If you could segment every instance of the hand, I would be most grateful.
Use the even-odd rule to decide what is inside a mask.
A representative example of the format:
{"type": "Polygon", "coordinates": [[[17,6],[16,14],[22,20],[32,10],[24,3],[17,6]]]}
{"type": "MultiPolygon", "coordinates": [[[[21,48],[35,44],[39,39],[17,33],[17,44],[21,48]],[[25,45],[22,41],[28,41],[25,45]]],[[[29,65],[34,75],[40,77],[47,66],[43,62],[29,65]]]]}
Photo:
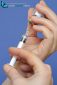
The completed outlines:
{"type": "Polygon", "coordinates": [[[57,20],[57,15],[49,8],[47,6],[45,3],[46,2],[41,1],[40,3],[36,5],[36,10],[37,10],[47,18],[39,18],[35,16],[32,16],[33,10],[35,9],[30,9],[28,15],[30,22],[34,23],[32,24],[34,25],[30,24],[29,23],[28,28],[29,34],[28,32],[29,36],[27,40],[27,43],[25,44],[24,49],[26,49],[32,52],[37,55],[39,55],[41,60],[45,60],[48,56],[49,55],[56,51],[57,51],[57,22],[56,18],[57,20]],[[43,32],[41,33],[45,36],[44,37],[43,39],[38,38],[37,35],[38,32],[43,32]],[[41,24],[41,26],[37,25],[40,24],[41,24]],[[45,50],[45,54],[43,53],[45,50]]]}
{"type": "Polygon", "coordinates": [[[4,65],[4,70],[10,79],[11,81],[11,85],[52,85],[52,77],[51,70],[50,66],[43,63],[38,57],[39,56],[36,56],[30,52],[26,51],[22,49],[14,48],[10,48],[10,51],[11,55],[16,56],[19,61],[22,59],[26,60],[27,64],[31,66],[33,73],[29,78],[26,78],[22,75],[23,74],[19,72],[14,68],[8,65],[4,65]]]}
{"type": "MultiPolygon", "coordinates": [[[[30,9],[28,15],[28,19],[30,19],[33,24],[28,24],[28,34],[29,36],[26,43],[24,44],[23,48],[27,50],[32,52],[33,53],[38,56],[40,56],[41,61],[42,60],[45,60],[48,56],[49,55],[53,53],[53,52],[57,50],[57,23],[56,18],[57,20],[57,15],[49,8],[47,6],[45,3],[46,2],[41,1],[40,3],[36,5],[36,9],[46,17],[47,18],[39,18],[35,16],[32,16],[33,10],[35,9],[30,9]],[[42,39],[38,38],[37,36],[37,32],[42,32],[44,36],[44,38],[42,39]],[[40,24],[41,24],[41,26],[37,25],[40,24]]],[[[20,64],[20,68],[22,70],[28,71],[29,70],[30,72],[30,67],[27,65],[26,65],[24,61],[21,62],[24,64],[20,64]],[[27,69],[24,69],[25,66],[27,69]]],[[[18,66],[19,64],[16,64],[17,70],[18,68],[18,66]]]]}
{"type": "MultiPolygon", "coordinates": [[[[36,55],[38,55],[39,58],[39,55],[41,60],[45,60],[48,56],[49,55],[55,51],[57,50],[57,35],[56,37],[57,31],[57,20],[56,22],[57,17],[55,13],[49,8],[47,6],[45,3],[46,2],[41,1],[40,4],[37,4],[36,8],[38,11],[44,15],[45,15],[46,18],[42,19],[44,18],[37,18],[36,20],[36,17],[32,17],[32,14],[34,9],[33,8],[29,10],[28,15],[28,19],[32,20],[32,22],[38,24],[42,24],[42,26],[40,26],[40,27],[36,25],[37,26],[29,24],[28,23],[29,36],[26,43],[25,43],[23,48],[29,51],[30,51],[36,55]],[[37,32],[42,32],[44,34],[45,38],[43,39],[39,39],[37,36],[37,32]],[[42,7],[40,9],[40,6],[44,6],[42,7]]],[[[26,71],[27,72],[31,70],[29,66],[26,64],[25,63],[23,60],[21,64],[19,64],[17,61],[16,66],[16,68],[19,72],[19,65],[20,65],[20,69],[23,71],[26,71]]]]}

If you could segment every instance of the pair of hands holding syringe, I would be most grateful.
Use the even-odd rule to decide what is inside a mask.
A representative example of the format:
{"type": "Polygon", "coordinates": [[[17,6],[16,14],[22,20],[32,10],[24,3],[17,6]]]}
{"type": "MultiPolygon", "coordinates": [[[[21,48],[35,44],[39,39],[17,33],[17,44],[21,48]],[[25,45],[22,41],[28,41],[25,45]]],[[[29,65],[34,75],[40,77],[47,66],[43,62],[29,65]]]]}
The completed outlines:
{"type": "Polygon", "coordinates": [[[28,14],[28,18],[30,22],[28,25],[28,34],[29,36],[26,42],[23,47],[23,49],[14,48],[10,48],[10,53],[13,57],[13,55],[17,56],[17,60],[18,59],[21,57],[19,64],[16,64],[19,65],[19,69],[18,66],[16,68],[20,73],[20,74],[19,74],[14,68],[7,65],[4,68],[5,70],[8,75],[9,77],[12,81],[12,85],[28,85],[26,84],[31,85],[51,85],[52,81],[52,77],[51,72],[49,65],[44,64],[41,60],[45,60],[47,57],[49,55],[55,51],[57,51],[57,35],[56,37],[57,33],[57,17],[55,13],[49,8],[46,5],[42,0],[40,3],[36,5],[36,10],[37,10],[44,15],[45,15],[46,18],[39,18],[36,16],[32,16],[33,10],[35,9],[30,9],[28,14]],[[37,37],[37,32],[42,32],[44,36],[44,39],[41,39],[37,37]],[[29,79],[27,79],[20,76],[22,75],[20,75],[21,74],[25,77],[29,77],[29,79]],[[34,70],[35,73],[36,75],[31,77],[32,74],[33,76],[33,72],[34,70]],[[9,72],[8,74],[8,70],[7,71],[6,71],[7,70],[5,69],[9,69],[9,71],[9,72]],[[48,79],[47,80],[47,75],[50,78],[48,79]],[[16,79],[16,82],[14,82],[14,79],[16,79]],[[11,76],[11,75],[13,72],[13,76],[11,76]],[[16,74],[15,76],[14,74],[15,72],[16,74]],[[24,82],[20,82],[20,80],[22,81],[24,82]],[[12,70],[11,71],[10,69],[14,69],[12,70]],[[38,45],[35,44],[39,43],[38,44],[38,45]],[[40,24],[42,25],[37,25],[40,24]],[[26,51],[27,50],[29,51],[26,51]],[[40,58],[37,58],[38,57],[40,58]],[[33,70],[32,70],[33,67],[33,70]]]}

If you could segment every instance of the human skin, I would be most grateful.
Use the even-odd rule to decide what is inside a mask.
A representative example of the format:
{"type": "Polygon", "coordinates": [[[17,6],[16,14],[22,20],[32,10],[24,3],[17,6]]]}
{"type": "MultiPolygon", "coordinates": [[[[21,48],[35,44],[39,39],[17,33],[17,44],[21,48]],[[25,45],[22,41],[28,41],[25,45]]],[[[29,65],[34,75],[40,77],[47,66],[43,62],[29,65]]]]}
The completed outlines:
{"type": "MultiPolygon", "coordinates": [[[[39,57],[43,62],[48,56],[49,55],[53,53],[53,52],[57,51],[57,36],[56,38],[57,32],[57,20],[56,22],[57,18],[57,17],[55,13],[48,7],[47,6],[42,0],[40,3],[36,5],[36,9],[41,13],[44,15],[45,15],[46,18],[40,18],[33,16],[32,15],[34,9],[32,8],[29,10],[28,15],[28,20],[29,20],[34,24],[32,25],[33,24],[28,24],[28,28],[29,32],[28,31],[29,36],[26,43],[24,44],[23,49],[25,49],[29,51],[30,51],[36,55],[41,56],[39,57]],[[40,39],[36,36],[37,34],[37,32],[42,32],[44,36],[44,39],[40,39]],[[37,24],[42,24],[42,26],[38,26],[37,24]],[[36,44],[36,43],[38,43],[37,47],[36,44]],[[36,22],[36,26],[35,24],[36,22]]],[[[19,72],[19,67],[22,71],[26,71],[26,72],[31,70],[29,66],[25,64],[25,63],[23,60],[21,64],[20,62],[20,67],[18,62],[18,60],[16,64],[16,68],[19,72]]],[[[28,75],[27,73],[26,75],[28,75]]]]}
{"type": "MultiPolygon", "coordinates": [[[[28,21],[29,19],[31,23],[28,24],[28,36],[29,36],[26,43],[24,44],[23,49],[25,49],[32,52],[33,53],[38,56],[41,56],[39,58],[43,61],[51,54],[56,51],[57,51],[57,23],[56,18],[57,20],[57,15],[44,3],[46,2],[41,1],[40,3],[36,5],[36,9],[41,13],[44,15],[45,15],[46,18],[39,18],[35,16],[32,16],[33,12],[34,9],[30,9],[28,13],[28,21]],[[37,33],[39,32],[43,32],[41,33],[45,36],[44,37],[43,39],[37,37],[37,33]],[[37,24],[42,24],[40,26],[37,24]],[[37,46],[36,44],[37,42],[37,46]]],[[[30,70],[30,67],[28,65],[27,66],[23,60],[21,64],[20,63],[20,68],[23,72],[23,70],[26,71],[30,70]],[[26,68],[28,69],[25,69],[26,68]]],[[[17,68],[18,70],[18,65],[17,68]]]]}
{"type": "Polygon", "coordinates": [[[39,57],[34,54],[30,52],[23,49],[15,48],[10,48],[10,51],[11,55],[16,56],[19,61],[23,58],[23,60],[24,58],[28,65],[29,64],[31,66],[33,73],[30,77],[26,78],[21,74],[14,68],[8,65],[9,64],[4,65],[4,70],[7,75],[11,81],[11,85],[52,85],[52,72],[50,66],[43,63],[39,58],[37,58],[39,57]]]}
{"type": "MultiPolygon", "coordinates": [[[[45,60],[48,56],[49,55],[56,51],[57,51],[57,22],[56,18],[57,20],[57,15],[44,3],[46,2],[41,1],[40,3],[36,5],[36,10],[38,10],[38,12],[39,12],[45,16],[45,18],[41,17],[42,18],[35,17],[37,16],[32,16],[34,9],[30,9],[28,15],[28,21],[29,19],[32,24],[30,24],[28,25],[28,29],[29,33],[28,31],[28,36],[29,36],[26,45],[33,45],[33,46],[37,43],[38,43],[38,47],[37,45],[36,48],[32,50],[33,53],[37,55],[40,55],[40,59],[43,60],[45,60]],[[37,33],[40,32],[44,35],[44,38],[42,39],[38,37],[37,38],[37,33]],[[45,51],[45,55],[47,56],[44,56],[43,52],[45,51]],[[39,24],[41,25],[38,25],[39,24]]],[[[32,46],[28,47],[30,51],[31,49],[30,50],[31,47],[32,46]]]]}

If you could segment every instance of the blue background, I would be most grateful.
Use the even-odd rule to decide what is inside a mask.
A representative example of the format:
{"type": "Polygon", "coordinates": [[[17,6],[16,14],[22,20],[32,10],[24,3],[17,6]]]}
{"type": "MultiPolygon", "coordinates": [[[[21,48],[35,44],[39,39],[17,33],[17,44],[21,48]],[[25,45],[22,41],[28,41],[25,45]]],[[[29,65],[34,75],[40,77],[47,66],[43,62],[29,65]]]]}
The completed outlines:
{"type": "MultiPolygon", "coordinates": [[[[6,76],[4,72],[3,71],[3,66],[4,64],[9,62],[10,61],[10,57],[8,52],[8,48],[12,46],[17,46],[18,43],[20,39],[22,34],[24,34],[27,26],[27,20],[28,22],[27,17],[28,8],[23,8],[19,7],[21,8],[8,8],[6,9],[0,8],[0,85],[2,84],[2,83],[6,78],[6,76]]],[[[51,65],[53,73],[54,83],[54,85],[57,85],[57,53],[56,52],[50,56],[45,62],[51,65]]],[[[1,0],[4,1],[9,2],[13,2],[17,3],[15,2],[21,3],[19,2],[24,3],[24,2],[31,5],[32,6],[36,6],[34,5],[40,1],[38,0],[1,0]]],[[[56,12],[57,14],[57,0],[45,0],[47,4],[48,4],[50,8],[54,10],[54,12],[56,12]]]]}

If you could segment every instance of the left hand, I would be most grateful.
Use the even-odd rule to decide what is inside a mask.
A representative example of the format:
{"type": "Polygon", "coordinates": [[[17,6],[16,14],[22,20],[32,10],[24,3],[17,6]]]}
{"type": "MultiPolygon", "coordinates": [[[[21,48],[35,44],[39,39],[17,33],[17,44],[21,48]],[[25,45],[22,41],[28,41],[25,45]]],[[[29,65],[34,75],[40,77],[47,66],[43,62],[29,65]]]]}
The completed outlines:
{"type": "Polygon", "coordinates": [[[21,60],[19,59],[26,59],[24,60],[28,63],[27,64],[31,66],[32,70],[32,74],[29,78],[25,78],[22,74],[23,73],[19,72],[14,68],[8,65],[4,65],[4,70],[9,78],[10,78],[11,82],[11,85],[52,85],[53,84],[52,77],[52,73],[51,69],[49,65],[43,63],[38,57],[39,56],[37,56],[30,52],[22,49],[14,48],[12,48],[10,49],[11,55],[16,56],[19,61],[21,60]]]}

